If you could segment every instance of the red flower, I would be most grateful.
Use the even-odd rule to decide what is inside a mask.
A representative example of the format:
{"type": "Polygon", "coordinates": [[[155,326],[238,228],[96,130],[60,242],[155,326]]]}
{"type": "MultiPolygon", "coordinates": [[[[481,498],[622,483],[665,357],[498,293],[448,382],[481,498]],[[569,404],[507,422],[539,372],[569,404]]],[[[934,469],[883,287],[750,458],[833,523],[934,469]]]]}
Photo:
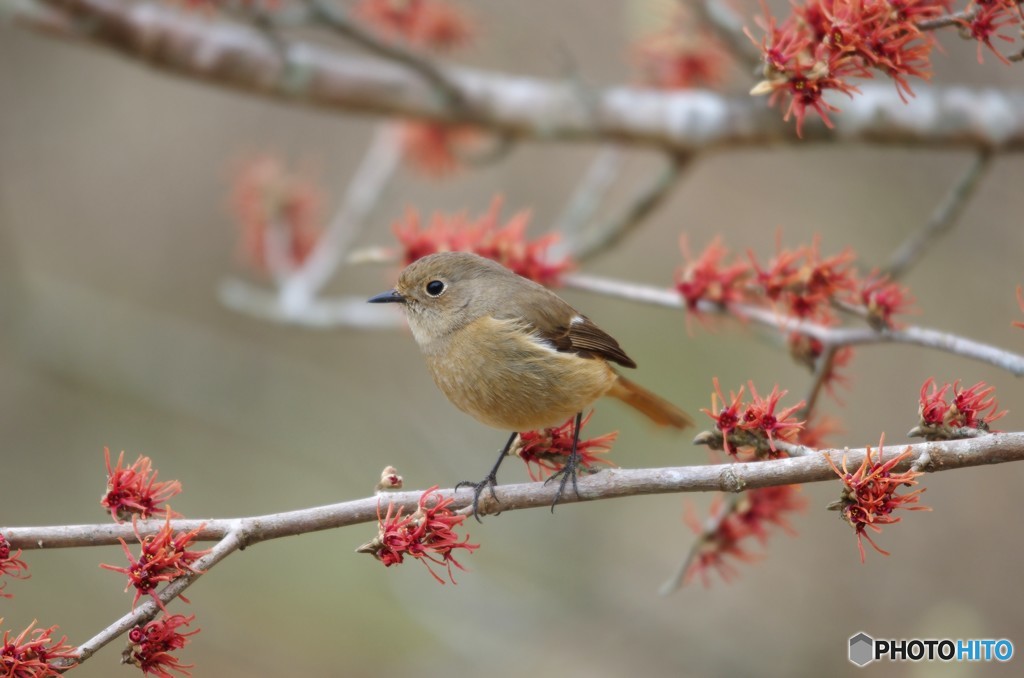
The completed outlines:
{"type": "MultiPolygon", "coordinates": [[[[0,533],[0,576],[7,576],[16,579],[29,579],[28,566],[20,557],[22,552],[20,549],[12,554],[9,541],[0,533]]],[[[6,587],[7,581],[0,584],[0,598],[12,598],[13,594],[5,594],[2,590],[6,587]]]]}
{"type": "Polygon", "coordinates": [[[687,242],[684,237],[681,241],[681,247],[685,260],[685,266],[676,272],[676,288],[686,301],[687,309],[691,312],[697,312],[698,301],[705,300],[723,306],[742,300],[744,295],[744,284],[750,273],[750,266],[743,261],[735,260],[728,265],[722,264],[729,251],[721,244],[721,238],[715,238],[695,261],[691,256],[687,242]]]}
{"type": "Polygon", "coordinates": [[[847,249],[834,256],[823,258],[820,254],[820,244],[817,237],[809,248],[804,246],[792,251],[780,250],[766,268],[762,269],[749,252],[756,274],[757,283],[769,301],[781,303],[795,316],[802,319],[813,319],[830,325],[835,319],[829,305],[839,294],[849,292],[857,288],[852,268],[855,254],[847,249]]]}
{"type": "Polygon", "coordinates": [[[685,583],[699,575],[705,587],[710,584],[709,572],[715,570],[726,583],[730,581],[738,574],[731,561],[752,561],[754,557],[743,544],[753,536],[763,547],[767,541],[772,526],[779,527],[789,534],[795,534],[787,519],[789,513],[806,510],[807,502],[798,485],[784,485],[752,490],[723,507],[720,495],[712,507],[712,517],[707,526],[701,526],[693,516],[692,509],[688,512],[687,521],[693,530],[701,536],[691,555],[691,561],[684,578],[685,583]]]}
{"type": "MultiPolygon", "coordinates": [[[[1018,304],[1021,310],[1024,311],[1024,289],[1022,286],[1018,286],[1016,290],[1016,296],[1018,304]]],[[[1015,327],[1024,328],[1024,322],[1015,321],[1011,324],[1015,327]]]]}
{"type": "Polygon", "coordinates": [[[996,49],[991,40],[995,38],[1008,42],[1013,42],[1013,38],[999,34],[1001,28],[1020,23],[1020,17],[1015,13],[1019,11],[1015,2],[1002,2],[998,0],[977,0],[973,3],[978,10],[970,20],[962,20],[964,34],[978,41],[977,54],[978,62],[983,63],[983,47],[987,47],[992,53],[1006,65],[1010,65],[1010,61],[996,49]]]}
{"type": "Polygon", "coordinates": [[[843,483],[844,487],[839,501],[829,507],[841,511],[843,518],[854,528],[857,535],[861,561],[865,562],[865,553],[862,539],[866,539],[875,550],[884,555],[890,555],[872,540],[866,529],[881,532],[881,526],[900,522],[900,518],[892,515],[893,511],[903,508],[909,510],[930,510],[930,508],[916,505],[924,488],[900,495],[895,493],[903,486],[911,487],[917,484],[916,478],[923,473],[911,470],[901,473],[894,473],[892,469],[913,453],[909,449],[885,462],[882,461],[884,436],[880,440],[876,459],[872,459],[872,449],[868,446],[863,462],[853,474],[849,472],[844,455],[842,470],[838,468],[829,455],[826,459],[843,483]]]}
{"type": "Polygon", "coordinates": [[[670,15],[663,19],[666,26],[640,39],[633,47],[633,61],[644,83],[662,89],[680,89],[702,87],[714,89],[720,87],[725,80],[732,56],[721,44],[714,34],[701,25],[695,27],[688,11],[681,5],[674,5],[670,15]]]}
{"type": "Polygon", "coordinates": [[[142,455],[128,468],[123,467],[124,451],[120,453],[116,466],[112,469],[109,448],[103,448],[107,470],[107,491],[101,498],[100,504],[109,510],[113,519],[117,522],[129,519],[133,514],[145,519],[156,516],[180,517],[180,515],[160,505],[181,492],[180,481],[157,481],[158,473],[152,469],[151,459],[142,455]]]}
{"type": "Polygon", "coordinates": [[[998,411],[998,403],[993,395],[994,388],[980,382],[968,388],[961,388],[958,380],[951,385],[947,383],[940,388],[936,387],[934,378],[929,378],[921,387],[919,399],[919,425],[911,431],[911,435],[923,437],[929,440],[948,440],[962,438],[971,434],[967,429],[985,432],[990,432],[989,425],[1005,415],[1006,411],[998,411]],[[952,389],[953,394],[952,400],[947,400],[947,394],[952,389]]]}
{"type": "Polygon", "coordinates": [[[75,648],[66,644],[66,636],[54,641],[52,634],[59,628],[55,625],[45,629],[34,629],[35,620],[16,637],[11,638],[11,632],[5,630],[0,648],[0,674],[9,678],[58,678],[76,662],[77,653],[75,648]],[[62,660],[58,666],[55,660],[62,660]]]}
{"type": "Polygon", "coordinates": [[[405,157],[410,166],[422,174],[439,179],[456,171],[461,164],[460,148],[475,146],[481,138],[479,130],[475,127],[463,125],[447,125],[435,122],[410,120],[402,123],[401,134],[405,157]]]}
{"type": "Polygon", "coordinates": [[[731,392],[728,401],[722,393],[718,378],[714,376],[713,383],[715,391],[712,395],[712,404],[711,409],[701,409],[701,411],[711,417],[715,422],[715,428],[721,433],[722,441],[722,447],[728,454],[735,454],[735,450],[730,448],[730,436],[740,426],[740,410],[743,406],[742,399],[744,389],[742,385],[738,393],[731,392]],[[726,402],[732,402],[726,407],[726,402]]]}
{"type": "Polygon", "coordinates": [[[464,213],[449,215],[434,213],[428,225],[423,225],[419,213],[409,210],[404,219],[394,224],[393,229],[402,247],[402,258],[405,265],[429,254],[445,251],[469,251],[497,261],[518,274],[545,285],[555,284],[561,275],[573,266],[568,259],[552,262],[547,255],[547,251],[557,238],[557,234],[550,234],[533,241],[526,240],[525,232],[530,216],[527,210],[516,214],[503,225],[499,225],[499,215],[502,205],[501,197],[494,197],[488,211],[473,220],[464,213]]]}
{"type": "MultiPolygon", "coordinates": [[[[160,583],[173,581],[184,575],[202,572],[193,568],[193,563],[210,550],[198,551],[189,550],[203,526],[189,532],[173,533],[169,516],[166,523],[156,534],[144,538],[138,533],[137,522],[132,521],[136,536],[141,545],[139,557],[134,559],[124,539],[119,539],[129,563],[129,567],[118,567],[101,563],[102,568],[127,574],[128,580],[125,591],[134,586],[136,590],[132,604],[133,610],[142,594],[149,594],[159,607],[166,612],[164,605],[155,590],[160,583]]],[[[187,598],[180,596],[183,601],[188,602],[187,598]]]]}
{"type": "Polygon", "coordinates": [[[805,405],[803,401],[776,414],[775,410],[780,399],[789,392],[784,390],[780,392],[776,384],[768,397],[762,398],[756,391],[753,382],[748,382],[753,400],[742,416],[739,428],[757,435],[767,438],[770,450],[777,454],[775,443],[776,437],[780,440],[790,440],[794,438],[805,422],[797,422],[788,419],[805,405]]]}
{"type": "Polygon", "coordinates": [[[407,555],[424,563],[430,573],[442,585],[445,581],[435,573],[430,563],[446,567],[449,581],[454,582],[452,566],[465,570],[453,555],[456,549],[464,549],[471,553],[480,546],[469,543],[468,537],[461,541],[453,529],[465,520],[465,516],[454,513],[449,507],[454,500],[450,498],[443,498],[434,486],[423,493],[419,501],[417,511],[405,517],[401,507],[396,511],[393,503],[389,503],[386,515],[381,518],[378,504],[378,537],[358,548],[357,552],[370,553],[387,567],[402,563],[407,555]]]}
{"type": "Polygon", "coordinates": [[[867,278],[860,283],[860,288],[858,293],[859,301],[867,311],[869,324],[876,329],[893,328],[892,318],[894,314],[905,313],[913,302],[913,298],[909,294],[907,288],[889,280],[888,276],[880,274],[876,271],[872,271],[867,278]]]}
{"type": "MultiPolygon", "coordinates": [[[[532,480],[537,481],[542,480],[562,469],[571,452],[574,435],[574,416],[559,426],[535,431],[521,432],[510,454],[518,455],[526,464],[528,472],[532,480]]],[[[592,472],[596,463],[615,465],[611,461],[600,456],[609,451],[618,434],[616,431],[594,438],[578,441],[577,452],[580,456],[579,464],[583,472],[592,472]]],[[[591,418],[593,410],[581,422],[581,431],[591,418]]]]}
{"type": "Polygon", "coordinates": [[[469,43],[473,33],[473,26],[460,10],[442,0],[363,0],[354,8],[359,17],[383,34],[401,39],[414,46],[442,51],[461,47],[469,43]]]}
{"type": "Polygon", "coordinates": [[[165,612],[161,619],[151,621],[143,626],[136,626],[128,633],[130,644],[123,654],[125,663],[131,663],[138,667],[146,674],[151,674],[160,678],[173,678],[169,672],[173,671],[186,676],[192,675],[188,670],[194,665],[184,665],[171,653],[181,649],[188,644],[190,636],[200,633],[198,629],[183,634],[176,629],[182,626],[187,626],[195,619],[194,615],[187,617],[180,614],[169,615],[165,612]]]}
{"type": "Polygon", "coordinates": [[[238,173],[231,193],[231,206],[241,231],[243,257],[256,269],[278,275],[287,273],[301,265],[313,250],[321,234],[321,215],[323,198],[320,190],[310,179],[289,171],[278,158],[268,155],[249,161],[238,173]]]}

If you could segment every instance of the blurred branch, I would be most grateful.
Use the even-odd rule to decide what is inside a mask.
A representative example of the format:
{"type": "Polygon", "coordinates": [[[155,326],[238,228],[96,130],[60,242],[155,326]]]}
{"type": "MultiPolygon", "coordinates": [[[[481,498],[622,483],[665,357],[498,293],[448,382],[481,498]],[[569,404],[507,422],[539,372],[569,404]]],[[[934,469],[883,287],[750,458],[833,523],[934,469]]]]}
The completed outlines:
{"type": "Polygon", "coordinates": [[[620,176],[623,152],[617,145],[606,145],[599,149],[566,205],[562,213],[551,230],[560,234],[562,238],[553,248],[552,255],[556,258],[569,254],[577,249],[586,227],[591,221],[604,201],[611,187],[620,176]]]}
{"type": "Polygon", "coordinates": [[[832,372],[838,347],[834,345],[828,345],[818,358],[814,367],[813,379],[803,406],[800,411],[798,418],[809,420],[812,415],[822,389],[832,372]]]}
{"type": "MultiPolygon", "coordinates": [[[[104,47],[161,70],[274,99],[352,113],[408,116],[452,123],[469,122],[498,134],[541,140],[608,141],[661,148],[671,152],[688,152],[724,146],[761,146],[797,141],[795,129],[759,98],[726,96],[706,91],[666,92],[621,86],[598,89],[584,102],[570,83],[434,64],[465,105],[453,108],[438,100],[435,88],[405,66],[390,61],[353,56],[298,40],[277,46],[259,29],[205,16],[190,15],[167,6],[121,0],[0,0],[18,22],[39,29],[33,8],[46,7],[65,16],[74,28],[45,34],[81,40],[104,47]]],[[[892,85],[865,83],[861,94],[845,104],[833,131],[814,121],[805,125],[803,145],[814,141],[898,144],[943,148],[958,147],[1024,149],[1024,92],[915,85],[917,97],[905,105],[892,85]]]]}
{"type": "Polygon", "coordinates": [[[932,245],[954,225],[963,211],[968,201],[991,166],[993,153],[983,150],[973,159],[972,163],[944,197],[923,227],[911,234],[893,254],[885,270],[893,280],[900,278],[918,261],[928,247],[932,245]]]}
{"type": "Polygon", "coordinates": [[[218,293],[219,301],[226,307],[239,313],[270,322],[322,329],[337,327],[357,327],[369,329],[400,327],[404,322],[403,316],[392,309],[380,309],[367,303],[364,296],[349,296],[331,299],[315,298],[300,307],[286,305],[279,294],[234,278],[229,278],[221,283],[218,293]]]}
{"type": "Polygon", "coordinates": [[[723,0],[699,0],[695,2],[680,2],[687,7],[692,7],[703,23],[710,28],[725,45],[733,56],[742,64],[753,70],[762,67],[763,59],[759,49],[744,33],[743,19],[723,0]]]}
{"type": "Polygon", "coordinates": [[[672,154],[668,157],[665,167],[625,206],[621,213],[603,225],[592,228],[585,236],[578,238],[573,254],[575,259],[583,261],[612,248],[637,227],[667,199],[684,169],[690,165],[693,155],[672,154]]]}
{"type": "Polygon", "coordinates": [[[687,554],[676,571],[659,589],[659,595],[668,596],[682,587],[687,578],[687,574],[697,555],[709,538],[719,530],[723,522],[736,510],[743,495],[735,493],[727,498],[713,515],[709,517],[702,528],[701,533],[691,546],[687,554]]]}
{"type": "Polygon", "coordinates": [[[373,54],[406,67],[421,77],[441,94],[443,103],[450,108],[460,107],[463,103],[461,91],[449,81],[447,75],[425,54],[415,52],[398,43],[380,38],[370,30],[350,20],[341,6],[330,0],[304,0],[314,21],[319,22],[341,36],[359,45],[373,54]]]}
{"type": "Polygon", "coordinates": [[[338,271],[352,245],[368,224],[369,216],[380,200],[399,166],[402,154],[400,132],[394,123],[384,123],[378,127],[366,153],[350,182],[335,214],[303,265],[282,281],[280,292],[282,306],[297,313],[308,306],[331,277],[338,271]]]}
{"type": "MultiPolygon", "coordinates": [[[[841,466],[844,456],[850,468],[862,463],[866,450],[823,450],[818,454],[774,460],[738,463],[643,469],[606,469],[578,479],[579,495],[565,492],[559,504],[656,494],[711,491],[738,492],[748,489],[834,480],[836,476],[825,455],[841,466]]],[[[247,547],[266,540],[378,521],[378,506],[385,501],[410,513],[416,509],[423,491],[403,491],[301,510],[244,518],[170,521],[175,532],[199,529],[197,540],[222,540],[232,534],[247,547]]],[[[877,460],[886,461],[908,450],[912,453],[892,470],[902,472],[927,453],[929,461],[924,470],[934,472],[1024,460],[1024,432],[1010,432],[952,441],[938,441],[892,446],[877,460]]],[[[135,540],[132,524],[105,524],[38,527],[0,527],[12,548],[29,550],[118,544],[118,539],[135,540]]],[[[558,489],[556,484],[538,482],[497,486],[497,503],[486,492],[480,499],[481,515],[530,508],[550,508],[558,489]]],[[[452,506],[465,514],[472,503],[473,491],[442,490],[441,494],[454,500],[452,506]]],[[[166,524],[163,520],[139,521],[136,526],[141,536],[153,535],[166,524]]],[[[197,570],[208,566],[213,552],[197,563],[197,570]]]]}
{"type": "MultiPolygon", "coordinates": [[[[1018,376],[1024,376],[1024,356],[953,334],[915,326],[879,331],[869,327],[830,327],[784,315],[772,309],[744,304],[731,304],[726,308],[702,300],[697,308],[701,313],[730,316],[742,320],[751,321],[779,332],[804,334],[822,342],[824,348],[886,343],[901,343],[939,350],[990,364],[1018,376]]],[[[563,282],[567,287],[669,308],[682,309],[686,306],[677,291],[581,274],[571,274],[563,277],[563,282]]]]}

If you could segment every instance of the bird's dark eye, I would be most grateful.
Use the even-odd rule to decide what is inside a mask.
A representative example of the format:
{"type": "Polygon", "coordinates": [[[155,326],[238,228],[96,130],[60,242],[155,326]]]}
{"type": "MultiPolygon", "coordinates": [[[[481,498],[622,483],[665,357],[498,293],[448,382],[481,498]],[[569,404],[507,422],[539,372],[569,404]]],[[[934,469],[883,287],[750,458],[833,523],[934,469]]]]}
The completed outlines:
{"type": "Polygon", "coordinates": [[[434,280],[427,283],[426,288],[426,292],[433,297],[437,297],[441,295],[446,288],[445,283],[439,280],[434,280]]]}

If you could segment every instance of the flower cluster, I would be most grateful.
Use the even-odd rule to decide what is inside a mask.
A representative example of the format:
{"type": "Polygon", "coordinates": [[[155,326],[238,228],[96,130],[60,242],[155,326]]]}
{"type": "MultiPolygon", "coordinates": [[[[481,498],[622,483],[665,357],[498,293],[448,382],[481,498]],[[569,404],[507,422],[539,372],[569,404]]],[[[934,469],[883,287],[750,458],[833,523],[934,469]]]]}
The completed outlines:
{"type": "Polygon", "coordinates": [[[118,522],[130,519],[134,514],[144,519],[156,516],[181,517],[162,505],[181,492],[180,481],[157,481],[158,472],[153,470],[150,458],[142,455],[129,467],[124,467],[124,451],[120,453],[116,465],[112,467],[109,448],[104,448],[104,452],[107,471],[107,488],[99,503],[110,511],[113,519],[118,522]]]}
{"type": "MultiPolygon", "coordinates": [[[[764,79],[751,90],[752,95],[769,95],[769,103],[786,102],[785,120],[794,119],[800,136],[808,111],[814,111],[828,127],[833,127],[828,113],[840,110],[826,99],[830,91],[851,96],[859,91],[850,80],[882,74],[892,79],[902,99],[914,95],[908,78],[930,78],[931,54],[936,40],[920,25],[949,13],[951,0],[859,0],[855,2],[832,0],[794,1],[791,14],[781,22],[771,15],[759,24],[764,34],[760,42],[746,31],[762,52],[764,79]]],[[[979,59],[983,43],[1006,61],[992,46],[992,37],[1010,39],[997,33],[1003,27],[1021,22],[1014,0],[972,0],[970,9],[960,21],[963,36],[979,40],[979,59]]]]}
{"type": "Polygon", "coordinates": [[[468,543],[469,536],[461,540],[453,529],[465,520],[465,516],[456,514],[449,508],[454,500],[440,496],[436,486],[424,492],[419,501],[417,511],[405,516],[401,507],[396,510],[393,503],[389,503],[386,514],[382,517],[378,506],[378,536],[358,548],[357,552],[370,553],[387,567],[403,563],[406,556],[416,559],[424,564],[435,580],[443,584],[444,580],[432,569],[431,563],[446,567],[449,581],[454,582],[452,566],[465,570],[455,558],[454,551],[461,548],[471,553],[480,545],[468,543]]]}
{"type": "Polygon", "coordinates": [[[710,585],[710,571],[716,571],[725,582],[731,581],[737,574],[732,561],[751,561],[753,557],[744,544],[754,537],[763,547],[767,542],[770,526],[780,527],[789,534],[795,534],[786,517],[791,513],[805,510],[807,502],[798,485],[783,485],[750,490],[724,507],[720,496],[712,508],[712,517],[707,526],[701,526],[691,511],[687,514],[687,522],[700,538],[694,549],[684,577],[684,583],[699,575],[705,587],[710,585]]]}
{"type": "Polygon", "coordinates": [[[445,51],[464,46],[470,42],[474,31],[472,24],[458,8],[442,0],[361,0],[355,7],[356,16],[373,29],[387,37],[401,40],[413,46],[438,51],[445,51]]]}
{"type": "MultiPolygon", "coordinates": [[[[128,576],[126,591],[133,586],[136,590],[132,604],[133,608],[143,594],[149,594],[160,608],[166,610],[155,589],[162,582],[171,582],[186,574],[199,573],[192,565],[210,550],[198,551],[189,550],[203,526],[190,531],[173,533],[169,516],[164,526],[155,534],[143,537],[139,534],[137,523],[133,523],[137,539],[142,546],[138,558],[133,557],[124,539],[119,539],[129,563],[129,567],[119,567],[101,563],[102,568],[122,573],[128,576]]],[[[189,602],[184,596],[180,596],[183,601],[189,602]]]]}
{"type": "Polygon", "coordinates": [[[451,215],[435,213],[425,225],[418,212],[409,210],[403,218],[394,225],[393,230],[402,248],[401,257],[405,265],[422,257],[436,252],[451,251],[469,251],[497,261],[518,274],[545,285],[556,284],[560,276],[572,267],[570,260],[550,261],[546,251],[558,238],[553,233],[531,241],[526,240],[525,233],[530,217],[529,212],[523,211],[513,216],[503,226],[498,223],[503,200],[496,196],[486,212],[473,219],[464,212],[451,215]]]}
{"type": "Polygon", "coordinates": [[[161,619],[151,621],[142,626],[137,626],[131,629],[128,634],[130,644],[123,653],[123,663],[133,664],[142,670],[144,674],[150,674],[162,678],[172,678],[171,670],[186,676],[192,675],[188,670],[194,665],[184,665],[171,653],[182,649],[189,641],[189,637],[199,633],[199,629],[184,633],[178,631],[179,627],[188,626],[194,619],[194,615],[187,617],[180,614],[172,615],[165,613],[161,619]]]}
{"type": "Polygon", "coordinates": [[[410,120],[402,123],[400,129],[404,157],[409,166],[423,175],[438,179],[446,177],[459,169],[462,163],[462,157],[480,144],[482,136],[478,128],[466,125],[448,125],[436,122],[410,120]]]}
{"type": "Polygon", "coordinates": [[[52,639],[57,626],[36,629],[34,621],[14,638],[10,632],[5,630],[0,645],[0,675],[12,678],[59,678],[69,666],[74,664],[77,654],[75,648],[66,644],[66,635],[58,640],[52,639]]]}
{"type": "MultiPolygon", "coordinates": [[[[848,249],[831,256],[822,256],[817,239],[811,245],[789,249],[779,248],[774,257],[762,264],[750,251],[745,257],[732,255],[717,237],[696,258],[692,255],[684,238],[682,249],[685,263],[677,271],[675,279],[676,288],[691,314],[698,314],[710,305],[726,310],[740,304],[769,307],[797,320],[804,320],[827,326],[840,324],[840,311],[863,318],[878,331],[898,327],[895,316],[909,312],[913,300],[906,288],[875,271],[862,278],[855,271],[855,254],[848,249]]],[[[821,341],[797,330],[788,336],[791,353],[797,362],[815,370],[826,348],[821,341]]],[[[853,348],[845,347],[834,352],[824,374],[824,383],[831,393],[833,383],[844,380],[839,372],[853,357],[853,348]]]]}
{"type": "MultiPolygon", "coordinates": [[[[28,566],[20,557],[22,553],[20,549],[12,554],[10,544],[4,536],[0,533],[0,577],[5,576],[17,579],[26,579],[30,577],[28,573],[28,566]]],[[[0,585],[0,598],[13,598],[12,594],[7,594],[3,592],[7,582],[2,582],[0,585]]]]}
{"type": "Polygon", "coordinates": [[[932,377],[922,385],[919,398],[919,425],[910,431],[910,435],[931,440],[949,440],[975,436],[980,432],[990,432],[989,425],[1006,414],[1006,410],[998,411],[998,403],[993,395],[995,389],[981,381],[968,388],[961,387],[959,381],[938,387],[932,377]],[[952,399],[947,397],[952,390],[952,399]]]}
{"type": "MultiPolygon", "coordinates": [[[[961,37],[977,40],[977,56],[979,63],[983,63],[983,48],[987,48],[1003,63],[1009,65],[1011,61],[997,50],[991,41],[997,39],[1007,42],[1014,42],[1013,38],[1000,33],[1001,29],[1024,25],[1024,15],[1017,0],[972,0],[969,12],[959,20],[961,37]]],[[[1024,35],[1024,27],[1017,32],[1024,35]]]]}
{"type": "Polygon", "coordinates": [[[715,422],[715,429],[698,435],[694,442],[716,450],[724,450],[735,457],[742,450],[750,450],[756,458],[775,458],[786,454],[775,445],[777,441],[791,442],[795,439],[804,423],[790,418],[804,406],[804,401],[776,413],[779,400],[789,392],[779,390],[777,384],[765,398],[758,394],[752,382],[748,382],[751,398],[749,404],[743,401],[744,386],[736,393],[731,392],[728,399],[723,395],[717,377],[713,381],[715,390],[712,396],[712,408],[701,410],[715,422]]]}
{"type": "Polygon", "coordinates": [[[667,90],[699,87],[718,88],[723,84],[732,63],[731,56],[712,32],[704,24],[697,25],[690,12],[684,5],[676,4],[662,19],[662,27],[638,40],[632,50],[633,63],[643,84],[667,90]]]}
{"type": "Polygon", "coordinates": [[[232,210],[241,232],[241,250],[246,262],[257,270],[277,275],[291,272],[305,261],[319,240],[322,228],[322,192],[310,178],[287,169],[279,158],[267,155],[252,160],[245,164],[235,177],[230,200],[232,210]]]}
{"type": "MultiPolygon", "coordinates": [[[[531,479],[535,481],[542,480],[561,470],[571,453],[575,434],[575,416],[558,426],[535,431],[521,432],[509,454],[518,456],[525,462],[531,479]]],[[[613,465],[612,461],[600,456],[609,451],[618,434],[616,431],[593,438],[578,440],[576,449],[579,456],[579,469],[583,472],[593,472],[596,463],[613,465]]],[[[593,413],[592,411],[581,421],[580,432],[587,425],[593,413]]]]}
{"type": "Polygon", "coordinates": [[[855,472],[849,473],[844,455],[842,470],[838,468],[829,455],[825,457],[844,485],[840,499],[828,508],[841,511],[842,518],[855,529],[861,561],[865,562],[864,538],[879,554],[890,555],[874,542],[866,531],[868,527],[876,533],[881,532],[881,526],[899,522],[902,518],[892,515],[896,509],[919,510],[932,510],[927,507],[917,505],[923,488],[904,494],[896,494],[902,486],[910,487],[917,484],[916,478],[923,472],[911,470],[896,474],[893,469],[913,453],[909,449],[883,463],[884,434],[879,443],[876,457],[872,459],[872,448],[868,446],[862,463],[855,472]]]}

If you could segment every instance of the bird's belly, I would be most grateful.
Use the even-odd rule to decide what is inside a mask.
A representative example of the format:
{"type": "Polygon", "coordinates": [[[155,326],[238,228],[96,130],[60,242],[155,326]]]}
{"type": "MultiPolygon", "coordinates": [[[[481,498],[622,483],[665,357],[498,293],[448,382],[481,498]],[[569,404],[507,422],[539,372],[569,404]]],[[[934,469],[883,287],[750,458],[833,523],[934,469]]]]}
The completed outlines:
{"type": "Polygon", "coordinates": [[[525,431],[557,425],[586,408],[609,390],[617,375],[603,360],[583,358],[571,353],[562,353],[539,344],[530,338],[517,334],[469,347],[457,340],[449,340],[446,352],[426,356],[427,362],[435,383],[455,406],[487,425],[509,431],[525,431]]]}

